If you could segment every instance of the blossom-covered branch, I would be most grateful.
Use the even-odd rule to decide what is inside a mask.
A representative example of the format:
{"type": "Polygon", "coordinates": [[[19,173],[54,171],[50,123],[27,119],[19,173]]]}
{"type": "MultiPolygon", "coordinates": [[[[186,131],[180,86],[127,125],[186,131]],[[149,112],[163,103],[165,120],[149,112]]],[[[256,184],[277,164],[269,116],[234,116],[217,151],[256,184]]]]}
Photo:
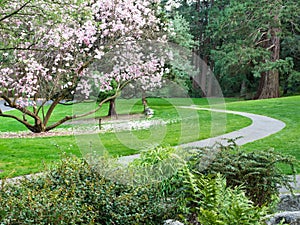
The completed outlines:
{"type": "MultiPolygon", "coordinates": [[[[18,110],[24,114],[34,118],[34,124],[25,124],[32,132],[43,132],[54,128],[66,121],[78,117],[77,115],[69,115],[49,126],[50,118],[55,108],[62,100],[79,95],[88,98],[92,88],[96,87],[100,91],[111,91],[113,81],[118,83],[120,88],[134,80],[139,79],[146,84],[152,85],[161,81],[164,61],[149,49],[143,49],[139,43],[152,41],[162,41],[166,39],[163,34],[165,25],[158,16],[159,0],[91,0],[87,1],[67,0],[63,4],[50,1],[14,1],[0,9],[0,14],[10,15],[13,10],[14,16],[8,16],[1,21],[0,48],[0,96],[6,101],[14,100],[14,104],[7,105],[18,110]],[[44,105],[51,100],[50,107],[44,105]],[[22,16],[17,14],[22,10],[22,16]]],[[[21,122],[19,118],[10,117],[21,122]]],[[[25,115],[22,124],[27,119],[25,115]]],[[[2,112],[0,116],[5,116],[2,112]]]]}

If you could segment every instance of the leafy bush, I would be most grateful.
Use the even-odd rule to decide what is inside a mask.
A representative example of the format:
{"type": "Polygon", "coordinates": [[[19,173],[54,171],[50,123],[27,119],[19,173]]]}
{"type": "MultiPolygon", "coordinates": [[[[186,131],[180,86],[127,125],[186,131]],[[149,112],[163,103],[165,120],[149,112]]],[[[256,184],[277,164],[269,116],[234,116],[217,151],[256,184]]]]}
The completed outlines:
{"type": "MultiPolygon", "coordinates": [[[[178,152],[176,148],[170,147],[155,147],[157,148],[142,151],[140,157],[129,164],[127,174],[133,174],[135,183],[149,183],[153,184],[157,186],[157,190],[160,194],[166,198],[170,198],[170,196],[181,186],[175,185],[179,183],[178,171],[180,171],[184,163],[184,160],[181,156],[182,154],[178,152]]],[[[176,196],[177,194],[173,195],[176,196]]]]}
{"type": "Polygon", "coordinates": [[[134,164],[140,166],[151,165],[159,171],[162,165],[172,165],[173,170],[173,174],[169,173],[160,183],[159,191],[165,196],[172,199],[176,207],[178,216],[186,223],[197,224],[264,224],[264,217],[274,204],[274,200],[279,193],[278,188],[279,185],[290,188],[290,177],[282,173],[278,164],[285,163],[291,166],[291,172],[295,174],[294,165],[296,162],[292,157],[283,155],[276,153],[272,150],[264,151],[244,152],[240,150],[233,140],[229,140],[230,144],[226,146],[219,145],[212,148],[192,148],[188,149],[160,148],[153,150],[144,152],[138,160],[134,164]],[[172,163],[167,160],[172,159],[172,163]]]}
{"type": "Polygon", "coordinates": [[[245,153],[241,151],[234,144],[227,147],[221,146],[219,150],[204,168],[202,162],[207,161],[212,155],[207,154],[210,149],[176,149],[169,147],[159,147],[142,153],[141,157],[126,167],[122,166],[114,159],[92,156],[85,160],[74,157],[63,157],[60,163],[44,175],[28,180],[22,180],[19,185],[6,183],[0,190],[0,224],[98,224],[107,225],[120,224],[124,225],[135,224],[162,224],[165,219],[177,219],[189,224],[199,224],[203,225],[218,224],[228,225],[233,224],[261,224],[267,209],[263,204],[271,202],[271,197],[278,192],[277,188],[278,184],[286,184],[290,180],[274,165],[279,162],[292,163],[290,159],[270,151],[245,153]]]}
{"type": "Polygon", "coordinates": [[[220,174],[214,175],[204,175],[192,169],[188,162],[184,160],[189,156],[184,149],[164,148],[159,147],[153,150],[143,152],[140,159],[136,160],[133,165],[146,168],[152,166],[158,170],[165,171],[161,169],[162,165],[172,165],[173,173],[163,174],[163,178],[158,189],[163,195],[171,199],[177,210],[177,218],[188,224],[199,224],[203,225],[220,224],[228,225],[231,224],[264,224],[263,220],[268,208],[255,206],[246,196],[244,192],[239,188],[227,188],[226,181],[220,174]]]}
{"type": "Polygon", "coordinates": [[[290,183],[292,181],[291,177],[282,173],[279,166],[281,164],[286,164],[290,166],[292,174],[296,174],[294,167],[296,161],[293,157],[284,155],[277,153],[273,150],[262,151],[258,150],[250,152],[246,152],[239,149],[232,139],[231,143],[228,147],[221,146],[217,149],[206,148],[190,149],[193,152],[189,162],[191,167],[199,173],[206,174],[216,174],[221,173],[226,179],[228,186],[233,188],[242,186],[248,197],[257,205],[261,206],[267,204],[271,204],[274,196],[279,196],[278,186],[284,186],[292,191],[290,183]],[[204,167],[202,166],[204,157],[213,151],[215,152],[209,160],[209,164],[204,167]]]}
{"type": "Polygon", "coordinates": [[[169,216],[172,211],[170,204],[157,192],[155,186],[131,186],[107,179],[101,175],[100,168],[102,164],[101,160],[97,165],[95,158],[93,164],[89,163],[85,160],[72,157],[67,157],[62,160],[58,167],[52,170],[44,176],[21,181],[19,185],[6,184],[0,191],[0,218],[1,224],[106,224],[161,224],[164,218],[169,216]]]}
{"type": "Polygon", "coordinates": [[[225,179],[219,174],[215,176],[206,176],[202,174],[198,174],[192,173],[186,166],[185,175],[183,175],[187,178],[184,182],[184,201],[188,210],[188,222],[192,222],[194,224],[208,225],[215,224],[213,225],[222,224],[226,225],[235,224],[251,225],[258,224],[264,224],[264,217],[267,212],[267,207],[257,207],[246,197],[244,192],[239,188],[232,189],[227,187],[225,179]]]}

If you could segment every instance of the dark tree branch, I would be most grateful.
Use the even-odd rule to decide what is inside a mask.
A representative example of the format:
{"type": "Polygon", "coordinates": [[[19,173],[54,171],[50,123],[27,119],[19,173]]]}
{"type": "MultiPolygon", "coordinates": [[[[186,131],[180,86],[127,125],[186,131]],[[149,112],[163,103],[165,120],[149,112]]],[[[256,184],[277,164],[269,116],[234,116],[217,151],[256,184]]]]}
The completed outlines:
{"type": "Polygon", "coordinates": [[[65,96],[61,96],[59,97],[54,101],[52,103],[47,111],[45,118],[43,122],[44,126],[46,126],[50,118],[53,111],[58,104],[64,97],[65,96]]]}
{"type": "MultiPolygon", "coordinates": [[[[60,120],[50,126],[46,127],[46,131],[49,131],[53,129],[67,121],[75,119],[84,117],[92,114],[95,113],[101,109],[103,104],[109,101],[118,97],[120,89],[118,89],[114,95],[109,97],[105,99],[99,103],[97,108],[93,110],[83,114],[79,115],[67,116],[60,120]]],[[[129,83],[129,81],[125,82],[128,83],[129,83]]]]}
{"type": "Polygon", "coordinates": [[[9,114],[3,114],[1,110],[0,112],[0,116],[2,117],[11,118],[16,120],[24,125],[29,128],[30,127],[32,127],[32,125],[25,120],[23,120],[19,118],[16,116],[9,114]]]}
{"type": "Polygon", "coordinates": [[[42,111],[45,104],[46,104],[47,100],[44,100],[40,106],[38,107],[37,112],[37,116],[42,108],[42,111]]]}
{"type": "Polygon", "coordinates": [[[25,114],[29,116],[36,120],[37,119],[39,119],[38,115],[36,115],[29,110],[25,108],[20,106],[21,105],[16,104],[16,100],[15,98],[12,102],[7,96],[3,95],[4,96],[0,96],[6,101],[4,105],[18,110],[24,114],[25,114]]]}
{"type": "Polygon", "coordinates": [[[17,14],[31,2],[31,0],[30,0],[27,2],[18,9],[15,11],[5,16],[0,19],[0,22],[10,17],[12,17],[12,16],[17,14]]]}

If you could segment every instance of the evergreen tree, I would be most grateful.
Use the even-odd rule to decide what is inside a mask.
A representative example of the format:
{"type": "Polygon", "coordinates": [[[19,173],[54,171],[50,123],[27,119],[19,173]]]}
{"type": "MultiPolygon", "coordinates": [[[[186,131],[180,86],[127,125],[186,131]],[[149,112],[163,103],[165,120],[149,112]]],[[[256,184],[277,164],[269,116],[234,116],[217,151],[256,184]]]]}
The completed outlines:
{"type": "Polygon", "coordinates": [[[246,80],[259,78],[259,83],[255,98],[268,98],[279,97],[280,93],[279,76],[289,73],[293,70],[293,60],[286,55],[280,53],[282,49],[282,44],[284,40],[286,41],[291,34],[291,25],[295,33],[299,28],[296,23],[299,13],[299,2],[295,1],[284,1],[280,0],[272,1],[267,0],[263,1],[233,0],[229,2],[221,1],[215,1],[214,7],[210,11],[209,22],[207,32],[213,41],[216,47],[212,52],[213,59],[216,63],[215,70],[222,77],[239,76],[241,80],[246,80]]]}

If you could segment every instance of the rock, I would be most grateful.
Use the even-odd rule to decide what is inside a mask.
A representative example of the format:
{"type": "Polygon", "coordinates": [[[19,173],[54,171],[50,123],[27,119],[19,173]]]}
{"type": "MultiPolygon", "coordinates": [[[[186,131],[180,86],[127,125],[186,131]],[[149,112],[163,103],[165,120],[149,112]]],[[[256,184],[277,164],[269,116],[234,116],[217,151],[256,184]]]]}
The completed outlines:
{"type": "Polygon", "coordinates": [[[152,109],[148,107],[146,108],[145,108],[144,112],[145,116],[150,117],[154,115],[154,113],[153,109],[152,109]]]}
{"type": "Polygon", "coordinates": [[[299,194],[295,195],[288,194],[284,194],[280,196],[280,201],[277,207],[277,210],[280,211],[300,211],[300,196],[299,194]]]}
{"type": "Polygon", "coordinates": [[[184,225],[184,224],[180,222],[175,220],[170,219],[165,221],[164,220],[164,225],[184,225]]]}
{"type": "Polygon", "coordinates": [[[280,197],[280,201],[277,207],[277,211],[279,212],[273,215],[270,215],[268,221],[265,223],[268,225],[273,225],[280,224],[281,221],[285,224],[294,225],[299,225],[300,223],[300,196],[299,194],[295,195],[287,194],[282,194],[280,197]]]}
{"type": "Polygon", "coordinates": [[[296,211],[292,212],[285,212],[277,213],[271,216],[271,218],[265,223],[268,225],[273,225],[280,224],[280,222],[283,222],[284,224],[295,225],[299,225],[300,223],[300,211],[296,211]]]}

